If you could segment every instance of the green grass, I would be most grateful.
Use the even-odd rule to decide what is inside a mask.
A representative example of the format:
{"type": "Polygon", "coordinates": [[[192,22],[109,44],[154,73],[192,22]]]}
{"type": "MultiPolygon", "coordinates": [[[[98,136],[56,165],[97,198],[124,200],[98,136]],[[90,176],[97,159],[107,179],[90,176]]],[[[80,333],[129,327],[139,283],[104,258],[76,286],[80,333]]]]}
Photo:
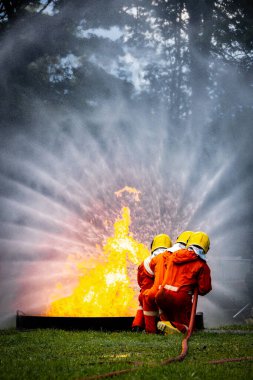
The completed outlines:
{"type": "MultiPolygon", "coordinates": [[[[236,358],[248,356],[253,356],[253,336],[252,331],[244,330],[243,334],[236,333],[198,332],[190,338],[188,355],[183,362],[170,364],[166,366],[158,365],[162,360],[178,355],[181,351],[181,344],[182,336],[175,335],[171,336],[154,335],[126,332],[100,332],[96,331],[72,332],[57,330],[32,330],[28,331],[2,330],[0,334],[0,379],[27,379],[31,380],[44,379],[76,380],[113,371],[129,368],[136,362],[144,362],[142,366],[135,371],[115,377],[113,379],[140,379],[144,380],[153,379],[163,380],[168,379],[174,380],[181,379],[206,379],[253,380],[253,361],[245,361],[215,365],[207,363],[211,360],[216,360],[226,358],[236,358]]],[[[236,330],[240,329],[237,325],[236,330]]]]}

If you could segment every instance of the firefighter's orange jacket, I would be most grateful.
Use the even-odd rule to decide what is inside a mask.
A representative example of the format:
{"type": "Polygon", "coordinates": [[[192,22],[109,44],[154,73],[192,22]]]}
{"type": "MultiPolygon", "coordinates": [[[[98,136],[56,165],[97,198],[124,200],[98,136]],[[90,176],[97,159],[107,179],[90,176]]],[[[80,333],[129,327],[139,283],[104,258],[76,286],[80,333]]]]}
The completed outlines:
{"type": "Polygon", "coordinates": [[[197,286],[199,295],[204,295],[211,291],[212,287],[211,282],[211,272],[209,267],[206,262],[196,255],[194,251],[187,249],[183,249],[178,251],[167,257],[164,263],[165,265],[165,269],[164,278],[162,283],[162,287],[170,286],[187,291],[192,291],[197,286]]]}
{"type": "Polygon", "coordinates": [[[178,290],[182,288],[187,291],[193,291],[194,287],[198,285],[198,292],[200,295],[204,295],[211,291],[211,276],[210,269],[205,261],[199,258],[194,251],[186,249],[182,249],[173,253],[166,251],[152,259],[149,266],[155,277],[153,286],[148,290],[144,291],[144,294],[154,298],[158,290],[166,285],[174,287],[178,290]]]}
{"type": "Polygon", "coordinates": [[[161,253],[154,257],[150,256],[145,259],[142,264],[138,267],[138,271],[137,278],[139,286],[142,292],[143,291],[149,289],[153,286],[155,278],[157,282],[158,280],[158,276],[162,274],[163,263],[163,259],[159,257],[164,255],[166,252],[169,256],[172,253],[170,252],[165,251],[161,253]],[[159,266],[159,271],[158,269],[159,266]]]}
{"type": "Polygon", "coordinates": [[[162,253],[153,258],[150,262],[148,266],[146,265],[143,270],[143,275],[146,276],[153,276],[153,283],[145,292],[144,290],[144,294],[155,297],[160,285],[164,282],[163,281],[165,273],[165,264],[168,259],[172,254],[171,252],[167,251],[166,251],[162,253]]]}

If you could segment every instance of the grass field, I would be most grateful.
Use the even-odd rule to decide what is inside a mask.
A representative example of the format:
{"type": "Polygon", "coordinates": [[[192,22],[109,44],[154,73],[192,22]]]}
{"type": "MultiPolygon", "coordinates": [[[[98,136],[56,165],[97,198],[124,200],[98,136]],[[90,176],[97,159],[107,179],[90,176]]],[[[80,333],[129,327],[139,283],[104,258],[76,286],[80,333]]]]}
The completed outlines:
{"type": "Polygon", "coordinates": [[[31,380],[44,379],[78,380],[109,372],[133,367],[135,362],[143,362],[142,366],[135,370],[126,374],[113,377],[113,379],[140,379],[144,380],[153,379],[197,379],[201,380],[206,379],[253,380],[253,361],[230,362],[223,364],[210,364],[209,361],[227,358],[237,358],[253,356],[253,331],[251,325],[241,333],[236,330],[241,327],[236,326],[234,331],[229,329],[225,332],[219,333],[215,330],[195,333],[190,340],[188,354],[184,361],[163,366],[159,364],[162,360],[178,355],[181,351],[181,335],[166,336],[127,332],[108,332],[90,331],[74,332],[59,330],[31,330],[27,331],[7,330],[0,331],[0,379],[27,379],[31,380]]]}

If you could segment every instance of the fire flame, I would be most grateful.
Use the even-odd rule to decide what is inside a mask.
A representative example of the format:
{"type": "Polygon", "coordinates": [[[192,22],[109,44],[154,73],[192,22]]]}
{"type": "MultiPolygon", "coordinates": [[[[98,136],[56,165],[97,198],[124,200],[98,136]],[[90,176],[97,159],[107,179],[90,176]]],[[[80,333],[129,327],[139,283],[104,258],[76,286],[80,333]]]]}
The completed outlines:
{"type": "Polygon", "coordinates": [[[124,187],[124,188],[114,193],[117,197],[121,197],[124,192],[126,192],[134,195],[134,198],[136,202],[139,202],[140,200],[139,195],[141,192],[134,188],[127,186],[124,187]]]}
{"type": "MultiPolygon", "coordinates": [[[[121,211],[121,216],[114,222],[114,236],[107,238],[105,245],[103,246],[102,255],[97,259],[94,266],[87,269],[87,261],[80,262],[78,266],[79,276],[78,283],[71,294],[72,295],[53,301],[45,314],[49,316],[73,316],[92,317],[115,316],[130,316],[134,315],[137,307],[138,294],[135,287],[136,277],[136,271],[132,282],[129,267],[133,264],[137,266],[141,262],[150,254],[147,248],[133,238],[129,230],[131,222],[130,211],[129,207],[123,207],[121,211]]],[[[131,192],[129,186],[115,193],[118,197],[125,191],[134,193],[136,202],[139,198],[139,193],[135,188],[131,192]]]]}

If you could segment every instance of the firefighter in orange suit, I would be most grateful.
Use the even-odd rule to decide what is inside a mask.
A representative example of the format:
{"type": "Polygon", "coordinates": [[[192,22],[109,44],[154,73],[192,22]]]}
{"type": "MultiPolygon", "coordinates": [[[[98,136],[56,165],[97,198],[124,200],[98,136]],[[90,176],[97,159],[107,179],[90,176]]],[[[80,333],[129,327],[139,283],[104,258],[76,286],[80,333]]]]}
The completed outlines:
{"type": "Polygon", "coordinates": [[[198,289],[198,294],[203,296],[212,290],[211,281],[211,274],[210,269],[206,262],[206,255],[210,246],[210,241],[208,235],[203,232],[195,232],[190,238],[185,249],[175,252],[169,257],[167,257],[165,264],[166,269],[162,285],[156,296],[156,302],[158,306],[162,311],[160,316],[161,320],[156,327],[165,333],[180,332],[185,333],[188,329],[190,319],[192,304],[192,295],[196,286],[198,289]]]}
{"type": "Polygon", "coordinates": [[[151,259],[157,256],[165,251],[173,245],[169,236],[165,234],[160,234],[156,235],[151,243],[151,255],[146,258],[140,265],[138,268],[137,277],[138,284],[140,288],[139,303],[138,309],[136,315],[132,324],[132,330],[137,332],[143,330],[145,327],[142,302],[142,293],[146,290],[152,287],[154,282],[154,276],[152,272],[148,270],[151,259]]]}
{"type": "Polygon", "coordinates": [[[154,281],[153,286],[148,289],[143,291],[141,295],[141,298],[145,323],[145,331],[148,333],[157,333],[156,324],[156,320],[159,315],[158,308],[155,299],[156,294],[163,281],[165,273],[165,263],[172,253],[177,251],[185,247],[189,239],[193,232],[191,231],[185,231],[179,235],[174,245],[158,256],[155,257],[150,260],[149,265],[144,266],[144,276],[149,274],[154,276],[154,281]]]}

